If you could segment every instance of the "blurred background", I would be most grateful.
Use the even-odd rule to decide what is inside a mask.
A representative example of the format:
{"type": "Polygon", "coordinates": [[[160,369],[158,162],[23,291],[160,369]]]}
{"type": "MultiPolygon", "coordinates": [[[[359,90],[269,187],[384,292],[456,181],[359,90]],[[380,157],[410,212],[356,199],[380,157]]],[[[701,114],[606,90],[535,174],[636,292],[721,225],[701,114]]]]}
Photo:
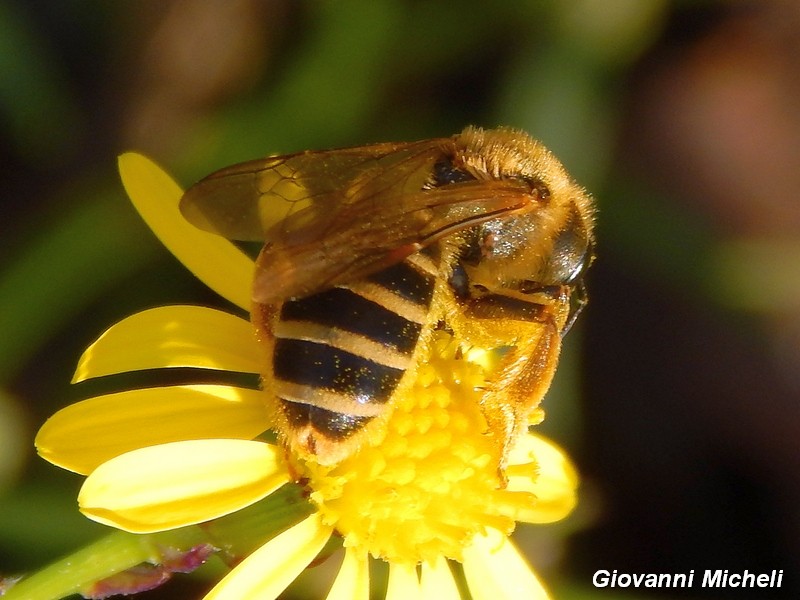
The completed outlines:
{"type": "MultiPolygon", "coordinates": [[[[580,507],[572,519],[551,527],[519,527],[517,539],[558,598],[796,598],[800,592],[800,204],[800,4],[792,0],[738,1],[583,0],[508,2],[421,0],[142,0],[130,2],[16,0],[0,3],[0,466],[0,574],[31,571],[107,532],[77,514],[75,497],[82,478],[50,466],[33,454],[34,432],[53,411],[89,395],[86,387],[68,385],[81,351],[113,322],[142,309],[169,303],[197,303],[232,309],[191,277],[146,228],[124,196],[116,171],[116,155],[131,148],[150,155],[186,185],[216,168],[266,154],[452,135],[468,124],[521,127],[546,143],[599,202],[597,259],[589,275],[590,305],[568,338],[557,382],[546,400],[545,432],[569,450],[583,475],[580,507]],[[782,589],[595,590],[590,580],[597,569],[659,573],[711,569],[785,571],[782,589]]],[[[141,598],[199,598],[210,583],[198,577],[183,576],[141,598]]],[[[305,597],[304,583],[286,597],[305,597]]]]}

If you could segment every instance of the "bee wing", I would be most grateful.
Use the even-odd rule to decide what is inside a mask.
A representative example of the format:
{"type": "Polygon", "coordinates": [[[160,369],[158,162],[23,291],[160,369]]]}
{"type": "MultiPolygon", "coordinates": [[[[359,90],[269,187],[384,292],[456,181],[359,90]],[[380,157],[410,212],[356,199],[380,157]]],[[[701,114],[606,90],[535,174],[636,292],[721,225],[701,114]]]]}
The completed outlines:
{"type": "Polygon", "coordinates": [[[324,237],[326,228],[354,209],[360,212],[368,211],[369,207],[360,204],[386,191],[395,195],[422,188],[431,166],[442,153],[442,144],[453,143],[448,139],[401,144],[390,143],[325,151],[311,151],[250,161],[222,169],[206,177],[188,189],[181,200],[180,209],[186,219],[197,227],[233,240],[248,241],[264,241],[289,245],[324,237]]]}
{"type": "Polygon", "coordinates": [[[253,289],[253,299],[262,303],[270,303],[289,298],[306,296],[331,287],[361,278],[397,263],[443,236],[493,218],[530,209],[532,197],[528,186],[519,182],[493,180],[456,183],[391,198],[387,203],[378,198],[379,207],[364,215],[353,213],[349,219],[328,230],[325,238],[292,245],[267,244],[259,255],[253,289]]]}
{"type": "Polygon", "coordinates": [[[368,275],[398,262],[446,234],[492,218],[527,208],[531,201],[530,189],[523,183],[510,180],[473,180],[425,189],[437,161],[453,155],[452,139],[447,138],[406,144],[381,144],[348,149],[302,153],[247,162],[218,171],[189,188],[180,202],[183,215],[197,227],[236,240],[266,242],[258,261],[252,296],[257,302],[270,303],[306,295],[368,275]]]}

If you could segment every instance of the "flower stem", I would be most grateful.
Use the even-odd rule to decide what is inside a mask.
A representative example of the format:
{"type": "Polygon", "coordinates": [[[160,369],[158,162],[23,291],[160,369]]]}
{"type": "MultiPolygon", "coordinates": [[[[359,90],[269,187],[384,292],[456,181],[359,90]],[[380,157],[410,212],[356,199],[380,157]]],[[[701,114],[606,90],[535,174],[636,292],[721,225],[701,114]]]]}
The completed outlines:
{"type": "Polygon", "coordinates": [[[78,593],[89,597],[93,595],[92,588],[99,582],[143,563],[159,564],[164,557],[163,547],[188,551],[197,545],[207,543],[202,530],[196,527],[187,527],[157,534],[141,535],[124,532],[114,532],[63,558],[18,582],[3,596],[3,600],[54,600],[78,593]]]}
{"type": "Polygon", "coordinates": [[[199,566],[215,551],[222,551],[221,558],[230,564],[309,514],[313,509],[303,496],[301,487],[289,483],[265,499],[247,508],[212,522],[149,534],[138,534],[116,531],[22,579],[1,595],[3,600],[57,600],[73,594],[80,594],[88,598],[102,598],[117,594],[130,594],[150,589],[164,582],[175,572],[188,572],[199,566]]]}

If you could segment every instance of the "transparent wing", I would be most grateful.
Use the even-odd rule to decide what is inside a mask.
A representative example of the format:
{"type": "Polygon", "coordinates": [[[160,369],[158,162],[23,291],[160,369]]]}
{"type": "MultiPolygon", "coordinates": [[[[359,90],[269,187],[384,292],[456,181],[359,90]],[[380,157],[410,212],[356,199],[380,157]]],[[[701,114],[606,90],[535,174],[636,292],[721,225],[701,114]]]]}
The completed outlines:
{"type": "Polygon", "coordinates": [[[396,263],[446,234],[492,218],[530,208],[532,197],[528,185],[516,180],[473,180],[428,188],[435,163],[454,155],[452,138],[404,144],[384,144],[339,150],[309,152],[248,162],[223,169],[198,182],[186,192],[180,204],[184,216],[196,226],[234,240],[266,242],[257,262],[253,299],[265,303],[305,296],[338,284],[359,278],[396,263]]]}
{"type": "Polygon", "coordinates": [[[379,209],[373,199],[380,197],[386,198],[421,189],[435,161],[442,155],[445,144],[452,144],[451,140],[444,139],[406,144],[382,144],[327,151],[313,151],[250,161],[222,169],[204,178],[185,192],[179,207],[187,220],[197,227],[233,240],[280,242],[290,246],[323,236],[326,228],[354,213],[367,215],[379,209]]]}
{"type": "Polygon", "coordinates": [[[328,229],[324,238],[293,245],[267,244],[259,255],[253,289],[253,300],[264,303],[276,302],[288,298],[303,297],[330,287],[358,279],[397,263],[443,236],[493,218],[530,209],[532,196],[527,185],[513,181],[472,181],[406,194],[365,220],[354,219],[340,227],[328,229]]]}

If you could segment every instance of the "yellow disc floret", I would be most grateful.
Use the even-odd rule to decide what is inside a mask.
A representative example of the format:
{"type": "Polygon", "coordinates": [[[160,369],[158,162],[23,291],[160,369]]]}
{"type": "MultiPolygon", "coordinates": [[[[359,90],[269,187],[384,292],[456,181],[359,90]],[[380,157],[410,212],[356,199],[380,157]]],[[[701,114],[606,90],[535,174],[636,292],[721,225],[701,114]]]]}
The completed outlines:
{"type": "Polygon", "coordinates": [[[416,563],[432,560],[442,555],[459,561],[462,549],[476,536],[490,526],[507,534],[513,530],[515,509],[529,506],[535,500],[531,493],[507,491],[501,469],[502,445],[488,429],[479,404],[492,361],[482,351],[460,352],[450,335],[436,331],[428,361],[418,367],[414,383],[396,398],[392,413],[379,433],[349,458],[334,466],[323,466],[309,462],[296,465],[308,485],[311,501],[316,505],[326,524],[333,526],[343,538],[345,547],[354,547],[394,563],[416,563]]]}

